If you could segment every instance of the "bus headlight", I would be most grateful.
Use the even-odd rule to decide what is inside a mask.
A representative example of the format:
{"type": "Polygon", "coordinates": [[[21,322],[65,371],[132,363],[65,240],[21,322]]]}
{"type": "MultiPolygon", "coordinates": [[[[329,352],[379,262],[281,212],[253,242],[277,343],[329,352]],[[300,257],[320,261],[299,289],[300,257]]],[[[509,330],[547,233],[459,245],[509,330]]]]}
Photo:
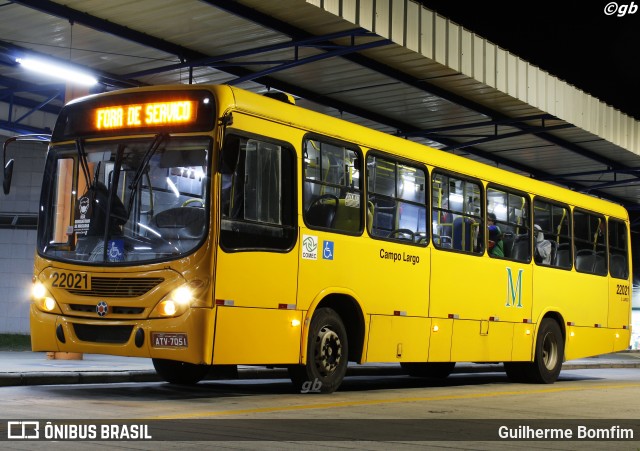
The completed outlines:
{"type": "Polygon", "coordinates": [[[45,298],[47,294],[47,291],[45,287],[41,282],[37,281],[33,284],[31,291],[32,297],[32,298],[37,301],[37,300],[41,300],[45,298]]]}
{"type": "Polygon", "coordinates": [[[56,309],[57,305],[56,301],[53,298],[49,297],[45,297],[42,302],[42,307],[45,311],[50,312],[54,311],[56,309]]]}
{"type": "Polygon", "coordinates": [[[163,300],[158,304],[150,316],[153,317],[169,317],[182,315],[188,308],[190,306],[193,299],[193,292],[187,285],[183,285],[174,290],[163,300]]]}
{"type": "Polygon", "coordinates": [[[57,313],[61,313],[61,312],[54,298],[50,296],[45,286],[41,282],[37,281],[33,284],[31,291],[32,296],[32,300],[39,310],[50,313],[53,312],[57,313]]]}

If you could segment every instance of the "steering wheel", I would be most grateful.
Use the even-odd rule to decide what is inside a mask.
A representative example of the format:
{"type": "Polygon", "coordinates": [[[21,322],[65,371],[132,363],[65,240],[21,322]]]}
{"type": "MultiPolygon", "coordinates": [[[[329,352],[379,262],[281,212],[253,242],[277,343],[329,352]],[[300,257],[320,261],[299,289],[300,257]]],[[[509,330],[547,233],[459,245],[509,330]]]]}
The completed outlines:
{"type": "Polygon", "coordinates": [[[307,210],[308,211],[312,210],[313,208],[319,204],[327,204],[326,200],[332,200],[334,201],[336,206],[338,205],[339,201],[338,197],[332,194],[324,194],[314,200],[309,206],[307,210]]]}
{"type": "Polygon", "coordinates": [[[412,242],[415,241],[415,233],[412,231],[408,229],[395,229],[389,233],[388,238],[392,238],[396,237],[398,239],[406,239],[412,242]]]}
{"type": "Polygon", "coordinates": [[[196,198],[192,198],[185,201],[181,206],[181,207],[185,207],[192,203],[194,203],[199,202],[201,208],[204,208],[204,201],[201,199],[196,198]]]}

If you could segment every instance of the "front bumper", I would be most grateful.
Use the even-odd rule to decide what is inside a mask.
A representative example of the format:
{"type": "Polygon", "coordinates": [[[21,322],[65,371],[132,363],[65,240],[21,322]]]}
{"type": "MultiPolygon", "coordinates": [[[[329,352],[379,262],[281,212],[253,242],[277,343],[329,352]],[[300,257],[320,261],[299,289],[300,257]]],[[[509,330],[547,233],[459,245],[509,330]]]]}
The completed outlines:
{"type": "Polygon", "coordinates": [[[32,351],[57,351],[168,359],[197,364],[211,364],[213,339],[214,321],[213,308],[192,308],[178,317],[158,319],[114,320],[99,320],[52,314],[42,312],[32,304],[30,314],[32,351]],[[159,347],[153,346],[151,339],[152,332],[158,332],[174,334],[187,334],[187,346],[167,346],[159,347]]]}

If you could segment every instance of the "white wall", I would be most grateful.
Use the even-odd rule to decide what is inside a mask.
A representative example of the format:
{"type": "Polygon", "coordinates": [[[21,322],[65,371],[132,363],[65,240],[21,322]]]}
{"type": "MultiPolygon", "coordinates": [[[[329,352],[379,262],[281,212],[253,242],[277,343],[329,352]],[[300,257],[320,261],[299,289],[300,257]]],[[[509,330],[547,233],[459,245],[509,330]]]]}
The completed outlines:
{"type": "MultiPolygon", "coordinates": [[[[32,278],[36,238],[36,230],[32,230],[3,226],[0,230],[0,333],[12,333],[29,334],[29,292],[32,278]]],[[[11,190],[7,197],[0,191],[0,214],[37,214],[46,150],[46,145],[31,143],[14,143],[9,146],[8,157],[15,159],[11,190]]],[[[0,143],[4,143],[6,137],[0,137],[0,143]]]]}

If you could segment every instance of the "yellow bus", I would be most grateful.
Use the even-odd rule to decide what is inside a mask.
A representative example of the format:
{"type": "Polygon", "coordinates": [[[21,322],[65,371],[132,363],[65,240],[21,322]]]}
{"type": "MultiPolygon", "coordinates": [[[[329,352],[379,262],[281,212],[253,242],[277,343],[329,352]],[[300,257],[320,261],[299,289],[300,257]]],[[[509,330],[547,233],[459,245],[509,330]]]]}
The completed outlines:
{"type": "Polygon", "coordinates": [[[563,361],[627,349],[630,337],[630,235],[628,215],[623,207],[304,109],[290,103],[226,86],[181,85],[130,89],[82,98],[65,105],[57,121],[47,154],[40,205],[31,316],[31,336],[33,351],[65,351],[151,358],[159,375],[169,383],[196,384],[212,369],[244,364],[286,367],[295,386],[329,394],[339,388],[350,362],[398,362],[411,376],[446,377],[458,362],[503,362],[511,380],[554,383],[563,361]]]}

